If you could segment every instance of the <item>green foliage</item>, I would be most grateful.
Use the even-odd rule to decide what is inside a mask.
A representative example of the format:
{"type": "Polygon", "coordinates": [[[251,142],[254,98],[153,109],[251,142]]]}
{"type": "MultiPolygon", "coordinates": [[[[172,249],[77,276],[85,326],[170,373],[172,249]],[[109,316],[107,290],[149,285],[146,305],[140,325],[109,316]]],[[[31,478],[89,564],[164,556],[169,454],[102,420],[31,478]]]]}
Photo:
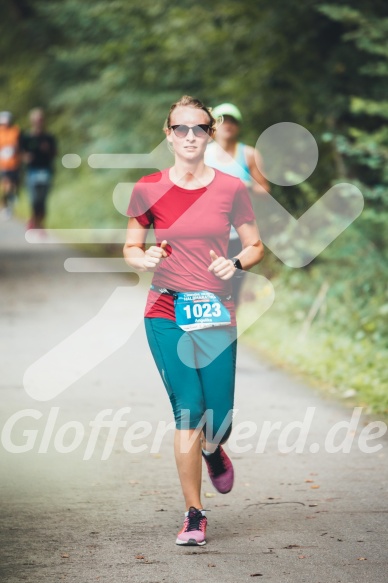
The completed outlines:
{"type": "MultiPolygon", "coordinates": [[[[275,362],[281,362],[293,371],[305,373],[309,379],[334,395],[345,398],[352,396],[350,404],[364,406],[371,412],[388,414],[388,379],[386,363],[388,356],[388,340],[386,332],[388,324],[388,292],[386,286],[388,271],[386,263],[381,261],[381,256],[363,237],[354,224],[323,253],[319,261],[315,261],[308,270],[295,270],[283,268],[272,280],[275,290],[275,303],[244,336],[246,341],[275,362]],[[328,291],[315,318],[310,322],[312,306],[324,284],[328,285],[328,291]]],[[[249,319],[252,304],[248,300],[240,309],[240,319],[249,319]]],[[[272,269],[272,258],[267,258],[262,266],[261,272],[268,277],[272,269]]],[[[258,291],[250,289],[245,292],[251,301],[258,296],[258,291]]]]}
{"type": "Polygon", "coordinates": [[[343,37],[344,44],[352,46],[358,65],[356,77],[358,85],[349,97],[346,123],[337,124],[337,130],[325,137],[327,141],[332,140],[337,156],[342,161],[340,178],[357,178],[367,204],[358,226],[383,255],[387,254],[388,242],[384,227],[388,221],[388,211],[387,207],[388,197],[388,129],[386,125],[388,114],[388,103],[386,99],[388,88],[388,49],[386,41],[388,32],[388,18],[380,2],[374,6],[367,3],[358,2],[358,7],[327,5],[320,6],[320,11],[332,19],[342,24],[344,30],[343,37]]]}

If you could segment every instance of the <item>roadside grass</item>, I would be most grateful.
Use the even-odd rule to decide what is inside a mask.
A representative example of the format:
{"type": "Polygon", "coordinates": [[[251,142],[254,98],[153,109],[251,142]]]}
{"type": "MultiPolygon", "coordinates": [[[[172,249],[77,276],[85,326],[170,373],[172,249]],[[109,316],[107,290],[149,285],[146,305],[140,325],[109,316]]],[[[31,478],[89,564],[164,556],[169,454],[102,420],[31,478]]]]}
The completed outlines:
{"type": "MultiPolygon", "coordinates": [[[[252,326],[243,334],[242,341],[257,351],[267,359],[295,373],[303,375],[307,381],[319,387],[328,395],[344,400],[350,406],[363,406],[368,413],[388,415],[388,375],[387,371],[388,349],[371,334],[365,334],[361,325],[358,331],[341,329],[336,320],[343,314],[349,313],[342,298],[329,291],[316,316],[311,323],[308,318],[314,299],[312,292],[317,293],[317,286],[310,274],[298,274],[293,283],[292,278],[280,273],[272,281],[275,288],[275,301],[271,308],[252,326]]],[[[252,302],[256,294],[255,290],[249,290],[250,301],[243,303],[239,309],[239,321],[248,321],[255,314],[252,302]]]]}

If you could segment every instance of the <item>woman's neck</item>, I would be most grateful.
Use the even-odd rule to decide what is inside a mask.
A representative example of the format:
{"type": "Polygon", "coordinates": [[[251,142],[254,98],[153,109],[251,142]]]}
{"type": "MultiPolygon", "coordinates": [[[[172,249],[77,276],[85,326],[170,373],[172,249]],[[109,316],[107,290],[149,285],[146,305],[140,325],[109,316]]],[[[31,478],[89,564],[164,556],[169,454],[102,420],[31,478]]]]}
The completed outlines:
{"type": "Polygon", "coordinates": [[[179,186],[186,189],[197,189],[208,185],[213,179],[215,174],[214,169],[205,165],[203,160],[190,162],[181,160],[176,158],[174,166],[170,169],[169,174],[170,180],[179,186]]]}

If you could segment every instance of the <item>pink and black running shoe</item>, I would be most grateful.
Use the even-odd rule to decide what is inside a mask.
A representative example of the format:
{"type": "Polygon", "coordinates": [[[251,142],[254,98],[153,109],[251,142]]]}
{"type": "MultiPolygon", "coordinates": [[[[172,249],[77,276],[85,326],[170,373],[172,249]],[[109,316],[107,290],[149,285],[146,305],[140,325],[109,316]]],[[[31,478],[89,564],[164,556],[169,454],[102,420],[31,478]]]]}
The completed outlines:
{"type": "Polygon", "coordinates": [[[219,445],[214,453],[210,454],[205,454],[203,451],[202,454],[207,466],[210,479],[213,485],[218,492],[225,494],[231,491],[234,481],[234,471],[232,463],[230,459],[225,452],[221,445],[219,445]]]}
{"type": "Polygon", "coordinates": [[[202,546],[206,544],[206,534],[207,518],[202,513],[202,512],[194,507],[190,507],[184,522],[182,530],[177,534],[176,544],[188,546],[202,546]]]}

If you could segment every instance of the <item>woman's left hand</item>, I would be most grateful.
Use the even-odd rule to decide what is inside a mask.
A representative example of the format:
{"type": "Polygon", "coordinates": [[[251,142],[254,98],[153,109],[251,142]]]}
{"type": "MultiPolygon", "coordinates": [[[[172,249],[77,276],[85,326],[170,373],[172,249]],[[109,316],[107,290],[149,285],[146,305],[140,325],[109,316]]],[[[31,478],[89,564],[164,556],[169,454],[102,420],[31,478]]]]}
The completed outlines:
{"type": "Polygon", "coordinates": [[[223,257],[218,257],[215,252],[211,249],[210,255],[212,262],[208,268],[208,271],[215,273],[213,274],[223,280],[228,280],[233,277],[236,270],[235,266],[231,260],[223,257]]]}

